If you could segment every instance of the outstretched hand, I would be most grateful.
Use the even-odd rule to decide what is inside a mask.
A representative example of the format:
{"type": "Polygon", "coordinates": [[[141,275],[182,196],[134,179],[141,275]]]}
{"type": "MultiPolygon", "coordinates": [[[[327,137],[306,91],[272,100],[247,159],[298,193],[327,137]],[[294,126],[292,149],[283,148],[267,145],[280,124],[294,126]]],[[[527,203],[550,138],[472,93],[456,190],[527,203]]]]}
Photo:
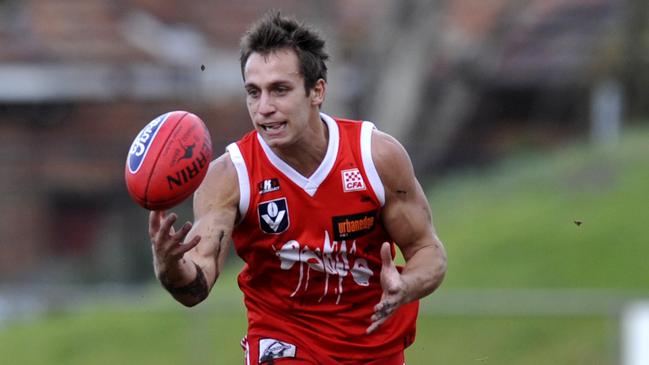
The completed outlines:
{"type": "Polygon", "coordinates": [[[187,222],[177,231],[172,227],[178,216],[174,213],[167,215],[165,211],[151,211],[149,218],[149,234],[151,241],[156,273],[170,264],[179,261],[185,253],[195,247],[200,241],[200,236],[195,236],[189,241],[184,243],[186,237],[192,227],[191,223],[187,222]]]}
{"type": "Polygon", "coordinates": [[[390,243],[383,242],[380,253],[382,264],[380,279],[383,292],[380,302],[374,308],[374,313],[371,318],[371,323],[366,332],[369,334],[375,331],[381,325],[405,302],[406,296],[406,286],[399,272],[396,267],[392,257],[390,243]]]}

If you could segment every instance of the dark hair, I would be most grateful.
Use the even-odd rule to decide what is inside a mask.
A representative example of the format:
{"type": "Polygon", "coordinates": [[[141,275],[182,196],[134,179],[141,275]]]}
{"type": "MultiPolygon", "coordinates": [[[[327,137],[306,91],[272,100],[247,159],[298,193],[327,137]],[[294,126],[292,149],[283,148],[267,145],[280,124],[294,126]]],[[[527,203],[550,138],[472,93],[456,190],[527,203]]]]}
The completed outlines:
{"type": "Polygon", "coordinates": [[[318,33],[297,20],[283,16],[277,11],[271,11],[250,27],[241,40],[240,60],[242,76],[247,61],[250,55],[255,52],[264,55],[283,49],[291,49],[295,51],[298,58],[300,72],[304,80],[305,92],[309,93],[319,79],[327,80],[327,67],[325,63],[329,57],[324,49],[325,42],[318,33]]]}

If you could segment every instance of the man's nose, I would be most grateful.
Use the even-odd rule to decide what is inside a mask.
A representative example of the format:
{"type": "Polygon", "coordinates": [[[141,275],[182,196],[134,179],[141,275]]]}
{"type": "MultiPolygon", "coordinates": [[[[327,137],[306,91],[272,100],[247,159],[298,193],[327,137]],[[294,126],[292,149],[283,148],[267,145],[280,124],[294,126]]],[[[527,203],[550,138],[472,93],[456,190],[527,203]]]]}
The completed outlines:
{"type": "Polygon", "coordinates": [[[262,93],[259,104],[258,112],[263,115],[266,116],[273,114],[276,110],[275,104],[274,101],[271,96],[267,93],[262,93]]]}

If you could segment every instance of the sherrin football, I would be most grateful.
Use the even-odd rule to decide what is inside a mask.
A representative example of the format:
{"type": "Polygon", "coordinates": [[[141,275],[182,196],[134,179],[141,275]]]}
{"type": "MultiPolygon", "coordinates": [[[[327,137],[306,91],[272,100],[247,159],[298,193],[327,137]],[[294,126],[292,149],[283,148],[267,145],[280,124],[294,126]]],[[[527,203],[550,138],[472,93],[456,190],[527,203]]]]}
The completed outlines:
{"type": "Polygon", "coordinates": [[[126,162],[125,171],[125,179],[128,191],[133,200],[143,207],[150,210],[163,210],[168,209],[180,203],[191,195],[198,187],[206,175],[212,156],[212,147],[210,135],[204,123],[198,116],[186,111],[172,111],[159,116],[151,121],[138,133],[130,148],[126,162]]]}

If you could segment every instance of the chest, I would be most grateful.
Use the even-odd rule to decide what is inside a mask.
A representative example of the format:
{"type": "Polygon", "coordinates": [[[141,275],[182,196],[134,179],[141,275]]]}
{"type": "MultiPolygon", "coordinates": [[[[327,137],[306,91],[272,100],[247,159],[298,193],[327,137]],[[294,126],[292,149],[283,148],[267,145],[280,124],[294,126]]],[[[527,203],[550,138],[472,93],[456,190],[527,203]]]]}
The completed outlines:
{"type": "Polygon", "coordinates": [[[357,165],[340,161],[317,186],[308,184],[299,185],[274,169],[267,167],[252,173],[252,187],[249,210],[244,222],[249,234],[254,233],[265,240],[280,240],[304,238],[311,235],[322,236],[326,231],[330,238],[337,241],[355,239],[373,231],[379,219],[380,205],[367,182],[362,170],[357,165]]]}

